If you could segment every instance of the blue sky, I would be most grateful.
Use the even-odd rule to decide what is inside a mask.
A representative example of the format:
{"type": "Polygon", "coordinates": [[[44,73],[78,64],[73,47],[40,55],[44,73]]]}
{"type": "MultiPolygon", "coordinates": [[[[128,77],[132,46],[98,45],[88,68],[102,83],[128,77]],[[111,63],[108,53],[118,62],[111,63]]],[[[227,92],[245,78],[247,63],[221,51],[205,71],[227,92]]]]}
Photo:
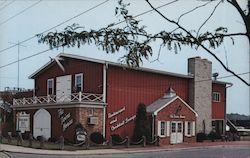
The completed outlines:
{"type": "MultiPolygon", "coordinates": [[[[22,41],[55,26],[68,19],[69,19],[82,12],[105,1],[106,0],[44,0],[40,1],[34,0],[17,0],[12,2],[12,0],[0,0],[0,27],[1,33],[0,40],[0,67],[17,60],[18,47],[14,47],[5,51],[1,51],[19,41],[22,41]],[[35,5],[23,12],[23,10],[31,5],[35,5]]],[[[165,48],[161,49],[160,60],[152,62],[158,55],[159,44],[153,44],[154,54],[148,61],[144,61],[143,66],[145,67],[184,74],[187,74],[187,60],[189,57],[200,56],[208,59],[213,62],[213,72],[219,72],[219,77],[231,75],[225,71],[222,66],[203,50],[200,49],[196,50],[185,47],[177,54],[165,48]]],[[[125,53],[121,52],[114,54],[106,54],[92,45],[84,45],[80,49],[74,48],[65,48],[46,52],[20,62],[20,75],[19,86],[25,88],[33,88],[33,81],[27,78],[31,74],[53,57],[62,52],[81,55],[94,58],[115,61],[125,53]]],[[[228,67],[237,73],[242,73],[249,72],[249,44],[247,39],[243,37],[236,37],[234,46],[230,40],[226,40],[219,48],[212,50],[224,63],[228,63],[228,67]]],[[[96,29],[104,27],[113,22],[119,22],[120,18],[115,16],[114,10],[117,5],[117,0],[110,0],[102,5],[66,23],[51,30],[52,31],[60,31],[68,25],[75,23],[85,27],[85,29],[96,29]]],[[[212,30],[220,26],[224,26],[228,28],[229,33],[240,32],[244,32],[245,30],[241,17],[232,6],[224,1],[218,8],[212,17],[201,31],[212,30]]],[[[249,114],[249,100],[250,96],[248,87],[240,81],[234,77],[227,77],[222,80],[234,84],[232,88],[228,88],[227,99],[227,113],[236,112],[242,114],[249,114]]],[[[184,26],[189,30],[198,28],[201,23],[208,17],[213,8],[218,2],[213,2],[205,7],[185,16],[181,19],[180,24],[184,26]]],[[[149,32],[154,33],[164,30],[171,30],[175,27],[164,20],[154,12],[150,12],[139,17],[142,25],[146,25],[149,32]]],[[[180,1],[161,8],[160,11],[172,19],[177,19],[182,13],[191,9],[200,4],[204,4],[204,2],[193,0],[186,1],[180,0],[180,1]]],[[[6,87],[17,87],[17,63],[1,68],[0,69],[0,89],[2,90],[6,87]]],[[[21,44],[26,47],[20,46],[20,59],[24,58],[47,49],[49,47],[43,44],[38,44],[36,37],[21,44]]],[[[132,15],[136,15],[150,9],[150,7],[142,0],[130,1],[129,11],[132,15]]],[[[171,1],[161,0],[152,0],[153,6],[159,6],[171,1]]],[[[240,76],[249,82],[249,73],[240,76]]],[[[244,7],[247,1],[242,0],[240,4],[244,7]]]]}

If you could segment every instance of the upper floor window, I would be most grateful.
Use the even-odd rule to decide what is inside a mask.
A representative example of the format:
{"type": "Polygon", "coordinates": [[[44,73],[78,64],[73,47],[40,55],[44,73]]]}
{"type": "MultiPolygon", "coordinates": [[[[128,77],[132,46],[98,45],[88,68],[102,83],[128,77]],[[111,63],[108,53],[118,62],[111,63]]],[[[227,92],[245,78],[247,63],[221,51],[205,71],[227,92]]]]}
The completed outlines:
{"type": "Polygon", "coordinates": [[[48,79],[47,82],[47,95],[53,95],[54,93],[54,79],[48,79]]]}
{"type": "Polygon", "coordinates": [[[76,74],[75,77],[75,86],[76,92],[84,91],[83,90],[83,74],[82,73],[80,74],[76,74]]]}
{"type": "Polygon", "coordinates": [[[218,92],[213,92],[212,97],[213,102],[220,102],[220,93],[218,92]]]}

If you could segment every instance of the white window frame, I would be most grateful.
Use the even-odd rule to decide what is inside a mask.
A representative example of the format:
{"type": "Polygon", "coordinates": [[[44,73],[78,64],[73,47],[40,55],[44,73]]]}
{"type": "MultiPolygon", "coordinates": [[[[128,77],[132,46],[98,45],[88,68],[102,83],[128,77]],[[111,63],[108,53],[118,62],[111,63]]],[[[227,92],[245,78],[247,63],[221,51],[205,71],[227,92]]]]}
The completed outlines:
{"type": "Polygon", "coordinates": [[[189,137],[194,136],[195,136],[195,121],[185,121],[185,136],[189,137]]]}
{"type": "Polygon", "coordinates": [[[81,79],[81,90],[79,91],[83,91],[83,73],[78,73],[80,74],[75,74],[75,84],[74,85],[77,91],[77,77],[79,77],[80,75],[81,79]]]}
{"type": "Polygon", "coordinates": [[[213,92],[212,95],[212,101],[215,102],[220,102],[221,98],[220,100],[221,97],[221,94],[218,92],[213,92]]]}
{"type": "Polygon", "coordinates": [[[191,136],[192,132],[192,122],[188,121],[187,124],[187,135],[190,136],[191,136]]]}
{"type": "Polygon", "coordinates": [[[54,95],[54,79],[52,78],[50,79],[48,79],[47,82],[47,95],[54,95]],[[49,84],[50,80],[52,83],[52,94],[49,94],[49,84]]]}
{"type": "Polygon", "coordinates": [[[163,137],[169,137],[170,135],[170,127],[169,129],[170,125],[170,121],[158,121],[158,136],[163,137]],[[163,129],[163,134],[162,132],[163,129]]]}

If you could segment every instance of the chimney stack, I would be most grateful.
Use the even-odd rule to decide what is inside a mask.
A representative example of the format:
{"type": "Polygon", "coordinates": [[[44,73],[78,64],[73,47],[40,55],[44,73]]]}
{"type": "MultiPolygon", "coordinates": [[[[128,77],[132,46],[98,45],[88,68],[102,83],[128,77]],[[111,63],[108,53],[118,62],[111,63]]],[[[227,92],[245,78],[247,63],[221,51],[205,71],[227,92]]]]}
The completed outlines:
{"type": "Polygon", "coordinates": [[[192,74],[194,78],[190,80],[189,87],[189,103],[192,108],[198,113],[198,116],[196,124],[196,132],[202,132],[207,133],[211,132],[212,128],[212,95],[212,77],[211,79],[212,73],[212,62],[207,60],[208,59],[202,59],[199,57],[195,57],[193,58],[189,58],[188,61],[188,74],[192,74]]]}

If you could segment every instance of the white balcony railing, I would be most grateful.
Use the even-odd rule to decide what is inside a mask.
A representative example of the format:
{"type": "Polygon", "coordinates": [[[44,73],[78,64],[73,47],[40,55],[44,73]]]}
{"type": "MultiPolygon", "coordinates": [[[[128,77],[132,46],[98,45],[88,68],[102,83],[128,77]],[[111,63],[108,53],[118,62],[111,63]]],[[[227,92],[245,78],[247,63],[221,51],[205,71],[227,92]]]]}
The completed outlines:
{"type": "Polygon", "coordinates": [[[36,96],[31,98],[13,99],[13,105],[16,106],[28,105],[37,104],[45,104],[69,102],[99,102],[99,103],[103,102],[103,96],[102,94],[84,93],[81,92],[77,93],[73,93],[70,95],[61,95],[63,96],[52,95],[36,97],[36,96]]]}

